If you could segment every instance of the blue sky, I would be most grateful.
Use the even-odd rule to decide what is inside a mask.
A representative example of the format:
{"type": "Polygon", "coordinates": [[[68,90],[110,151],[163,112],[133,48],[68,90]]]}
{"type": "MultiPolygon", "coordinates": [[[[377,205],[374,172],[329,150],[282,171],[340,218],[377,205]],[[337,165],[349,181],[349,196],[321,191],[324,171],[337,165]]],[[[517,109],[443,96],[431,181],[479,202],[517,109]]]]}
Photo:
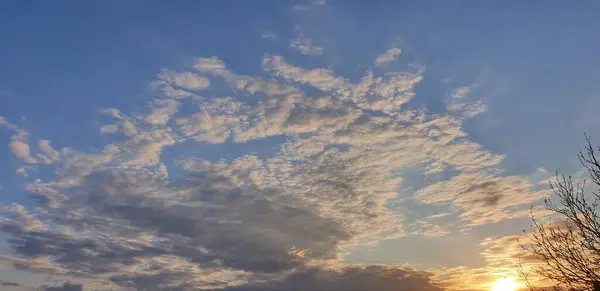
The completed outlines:
{"type": "Polygon", "coordinates": [[[32,287],[42,286],[48,276],[57,282],[76,281],[89,290],[103,287],[161,290],[166,288],[230,290],[289,290],[300,277],[312,289],[324,288],[321,278],[338,277],[332,288],[355,283],[352,272],[360,272],[387,291],[390,274],[412,274],[421,279],[414,281],[395,279],[394,284],[434,290],[443,282],[455,290],[481,290],[501,276],[514,276],[515,240],[528,221],[526,210],[548,195],[547,181],[556,170],[572,173],[580,171],[575,154],[583,145],[585,131],[595,140],[600,124],[597,116],[600,52],[599,4],[588,1],[578,5],[552,0],[542,7],[518,1],[501,2],[309,1],[224,1],[214,2],[108,1],[92,3],[73,1],[8,1],[0,13],[0,142],[6,145],[0,154],[0,197],[2,219],[0,279],[32,287]],[[181,228],[182,221],[194,227],[181,228]]]}

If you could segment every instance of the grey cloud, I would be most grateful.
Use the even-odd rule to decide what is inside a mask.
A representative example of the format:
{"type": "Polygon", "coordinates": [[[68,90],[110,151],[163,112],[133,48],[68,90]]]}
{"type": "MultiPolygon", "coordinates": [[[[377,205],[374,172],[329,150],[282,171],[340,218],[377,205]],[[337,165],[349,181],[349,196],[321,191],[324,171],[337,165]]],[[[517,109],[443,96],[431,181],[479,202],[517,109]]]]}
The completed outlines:
{"type": "Polygon", "coordinates": [[[444,290],[440,287],[435,285],[430,281],[429,274],[409,269],[400,268],[392,266],[370,265],[368,266],[353,266],[338,270],[315,268],[309,268],[293,273],[280,281],[274,281],[262,284],[247,285],[217,290],[232,291],[289,291],[293,290],[314,291],[369,291],[373,290],[384,291],[439,291],[444,290]]]}
{"type": "MultiPolygon", "coordinates": [[[[431,274],[404,267],[376,265],[360,265],[336,269],[317,267],[311,267],[301,268],[279,279],[265,280],[261,283],[249,283],[236,286],[221,288],[216,285],[214,289],[207,286],[206,290],[215,291],[334,291],[369,291],[373,290],[382,291],[443,291],[444,289],[431,281],[431,274]]],[[[164,273],[159,276],[130,276],[124,275],[111,277],[112,282],[137,290],[161,290],[180,291],[193,289],[192,285],[184,284],[177,286],[166,286],[165,282],[182,279],[180,274],[164,273]]]]}
{"type": "Polygon", "coordinates": [[[417,191],[417,198],[425,203],[437,203],[450,202],[456,207],[462,209],[461,218],[470,221],[470,225],[478,225],[486,223],[499,221],[503,219],[520,216],[527,213],[522,211],[516,211],[510,214],[506,210],[512,208],[523,208],[522,206],[532,203],[544,197],[548,192],[544,190],[536,191],[532,182],[528,178],[517,176],[503,176],[482,172],[463,173],[445,181],[430,185],[417,191]]]}
{"type": "Polygon", "coordinates": [[[82,291],[83,289],[83,285],[79,284],[74,284],[67,282],[62,285],[63,286],[46,287],[45,286],[44,291],[82,291]]]}
{"type": "MultiPolygon", "coordinates": [[[[22,258],[33,259],[52,256],[54,264],[79,276],[93,276],[120,272],[125,268],[139,265],[140,261],[163,257],[174,257],[182,263],[188,262],[201,268],[214,269],[228,269],[259,273],[270,273],[288,270],[301,266],[310,259],[331,259],[336,255],[338,243],[351,239],[351,235],[334,221],[321,217],[302,203],[289,198],[281,200],[276,190],[236,185],[227,177],[205,172],[187,176],[181,180],[162,183],[150,180],[142,174],[129,172],[112,171],[108,172],[95,172],[85,177],[81,184],[68,189],[62,189],[67,197],[52,213],[42,219],[64,227],[69,227],[82,235],[61,233],[47,229],[28,230],[18,223],[4,222],[1,230],[14,236],[10,241],[12,248],[22,258]],[[152,238],[148,240],[139,239],[149,233],[152,238]],[[301,255],[292,250],[300,250],[301,255]]],[[[182,271],[156,266],[158,273],[144,276],[152,277],[169,275],[170,279],[193,276],[182,271]]],[[[122,277],[114,277],[115,282],[130,282],[122,277]]],[[[134,273],[130,277],[141,276],[134,273]]]]}
{"type": "Polygon", "coordinates": [[[4,286],[8,286],[15,287],[21,286],[21,285],[16,283],[10,282],[0,282],[0,285],[4,286]]]}
{"type": "Polygon", "coordinates": [[[497,205],[504,196],[501,191],[502,191],[501,186],[495,181],[486,181],[486,182],[475,184],[466,189],[463,193],[472,193],[478,191],[482,191],[482,197],[473,200],[473,204],[482,204],[486,207],[492,207],[497,205]]]}
{"type": "MultiPolygon", "coordinates": [[[[241,189],[234,185],[225,177],[203,173],[187,177],[185,183],[167,185],[163,191],[168,191],[172,187],[179,191],[184,187],[186,191],[193,191],[190,196],[182,200],[180,204],[169,206],[163,199],[135,197],[122,198],[126,193],[107,194],[112,190],[91,193],[89,205],[97,210],[100,215],[123,219],[133,226],[146,230],[156,231],[159,235],[178,236],[191,240],[190,245],[200,245],[210,250],[212,259],[222,260],[223,264],[231,267],[253,271],[277,271],[295,266],[294,257],[287,253],[292,247],[309,248],[314,258],[327,257],[334,248],[337,241],[350,238],[334,223],[317,217],[311,210],[299,207],[302,204],[288,205],[277,201],[273,190],[250,187],[241,189]],[[205,205],[189,206],[200,201],[205,205]]],[[[89,190],[123,183],[116,176],[112,175],[101,179],[90,177],[85,185],[89,190]]]]}
{"type": "MultiPolygon", "coordinates": [[[[131,249],[126,246],[114,242],[106,241],[99,241],[83,238],[75,238],[70,236],[48,232],[36,231],[25,232],[19,235],[13,231],[12,233],[18,237],[9,241],[17,253],[24,258],[36,258],[46,256],[50,256],[55,258],[54,264],[58,265],[67,270],[73,275],[89,277],[93,275],[119,271],[122,266],[131,265],[135,263],[135,258],[140,257],[164,254],[167,251],[157,248],[139,246],[139,249],[131,249]]],[[[21,269],[35,269],[37,268],[22,264],[17,263],[21,269]]],[[[10,233],[11,229],[3,228],[2,230],[10,233]]]]}

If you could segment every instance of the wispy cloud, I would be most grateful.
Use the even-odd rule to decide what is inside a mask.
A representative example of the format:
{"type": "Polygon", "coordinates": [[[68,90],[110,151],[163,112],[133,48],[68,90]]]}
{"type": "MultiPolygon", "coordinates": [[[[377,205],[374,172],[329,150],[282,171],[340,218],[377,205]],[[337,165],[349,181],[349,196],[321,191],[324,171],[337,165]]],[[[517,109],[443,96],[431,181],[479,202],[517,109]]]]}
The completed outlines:
{"type": "Polygon", "coordinates": [[[402,51],[398,48],[391,48],[382,54],[376,57],[375,62],[376,65],[379,66],[389,63],[395,60],[400,56],[401,52],[402,51]]]}
{"type": "Polygon", "coordinates": [[[527,205],[544,198],[550,194],[549,190],[536,190],[534,183],[526,178],[515,176],[500,176],[478,171],[460,174],[451,179],[436,183],[417,191],[417,198],[424,203],[441,203],[450,202],[455,207],[461,209],[461,218],[468,221],[470,225],[479,225],[509,218],[516,218],[530,215],[528,211],[515,211],[511,208],[527,205]]]}
{"type": "Polygon", "coordinates": [[[303,35],[299,35],[298,37],[290,42],[290,47],[294,49],[300,53],[306,55],[312,55],[319,56],[323,54],[324,49],[313,44],[313,41],[303,35]]]}
{"type": "Polygon", "coordinates": [[[275,40],[277,38],[276,34],[270,31],[262,31],[261,33],[261,37],[264,39],[275,40]]]}
{"type": "Polygon", "coordinates": [[[458,113],[466,118],[470,118],[475,116],[481,113],[485,112],[486,107],[480,99],[474,102],[469,102],[468,96],[473,86],[468,87],[463,87],[454,89],[450,95],[449,99],[447,102],[447,110],[451,112],[458,113]]]}
{"type": "Polygon", "coordinates": [[[18,126],[11,123],[4,117],[0,116],[0,126],[8,129],[13,132],[12,139],[8,146],[17,158],[28,164],[49,164],[58,159],[58,153],[53,150],[48,141],[44,140],[40,141],[40,151],[36,156],[32,155],[29,143],[29,134],[26,130],[21,128],[18,126]]]}
{"type": "Polygon", "coordinates": [[[326,6],[327,4],[326,0],[314,0],[310,1],[304,1],[309,4],[305,4],[297,5],[293,6],[293,10],[301,11],[302,10],[307,10],[316,8],[326,6]]]}

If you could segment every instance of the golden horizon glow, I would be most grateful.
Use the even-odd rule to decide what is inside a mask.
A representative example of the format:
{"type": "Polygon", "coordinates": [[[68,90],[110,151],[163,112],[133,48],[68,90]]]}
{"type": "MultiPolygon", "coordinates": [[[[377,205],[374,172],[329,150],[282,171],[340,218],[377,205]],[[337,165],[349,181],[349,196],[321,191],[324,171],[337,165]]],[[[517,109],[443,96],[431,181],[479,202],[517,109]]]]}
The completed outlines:
{"type": "Polygon", "coordinates": [[[500,279],[493,283],[491,291],[514,291],[518,289],[519,289],[520,285],[519,284],[515,282],[514,278],[510,277],[506,277],[500,279]]]}

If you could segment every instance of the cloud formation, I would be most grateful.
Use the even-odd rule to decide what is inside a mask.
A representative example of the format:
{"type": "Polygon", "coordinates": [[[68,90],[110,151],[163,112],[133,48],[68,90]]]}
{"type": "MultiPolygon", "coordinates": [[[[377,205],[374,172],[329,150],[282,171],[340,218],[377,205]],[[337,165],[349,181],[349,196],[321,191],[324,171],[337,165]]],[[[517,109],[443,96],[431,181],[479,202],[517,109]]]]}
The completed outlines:
{"type": "MultiPolygon", "coordinates": [[[[324,68],[307,69],[290,63],[280,56],[264,55],[261,62],[264,75],[254,76],[236,74],[217,56],[196,58],[186,71],[162,70],[153,85],[162,96],[151,101],[145,114],[130,115],[112,107],[100,112],[113,120],[101,126],[100,133],[112,137],[114,141],[91,153],[70,148],[54,149],[49,140],[40,140],[35,148],[28,133],[2,118],[0,124],[14,132],[10,145],[16,157],[26,163],[54,169],[54,177],[34,177],[26,187],[38,204],[32,210],[16,204],[2,207],[1,230],[12,237],[8,244],[15,255],[2,257],[21,269],[109,281],[123,287],[162,290],[297,290],[299,280],[304,290],[440,290],[428,280],[431,275],[402,266],[368,266],[344,265],[339,263],[349,248],[381,240],[409,235],[446,235],[449,230],[439,229],[428,219],[419,226],[391,208],[388,203],[404,198],[414,198],[423,204],[449,204],[459,211],[462,225],[470,227],[517,217],[526,205],[544,196],[526,177],[503,175],[498,167],[504,157],[485,150],[469,139],[462,127],[462,119],[451,112],[464,109],[458,105],[449,108],[450,113],[434,114],[407,106],[415,96],[414,87],[423,79],[421,70],[378,73],[368,69],[355,82],[324,68]],[[175,161],[165,159],[164,150],[177,145],[242,143],[283,136],[286,140],[268,155],[242,154],[235,159],[215,161],[191,155],[175,161]],[[404,178],[402,172],[408,169],[419,169],[425,177],[455,171],[450,178],[425,186],[408,197],[398,197],[404,178]],[[199,96],[212,82],[226,82],[233,93],[225,96],[199,96]],[[404,227],[408,223],[418,227],[417,231],[404,227]],[[319,94],[307,94],[307,85],[319,94]]],[[[397,59],[401,51],[392,49],[377,58],[374,63],[381,64],[397,59]]],[[[60,290],[75,290],[72,285],[64,286],[60,290]]]]}

